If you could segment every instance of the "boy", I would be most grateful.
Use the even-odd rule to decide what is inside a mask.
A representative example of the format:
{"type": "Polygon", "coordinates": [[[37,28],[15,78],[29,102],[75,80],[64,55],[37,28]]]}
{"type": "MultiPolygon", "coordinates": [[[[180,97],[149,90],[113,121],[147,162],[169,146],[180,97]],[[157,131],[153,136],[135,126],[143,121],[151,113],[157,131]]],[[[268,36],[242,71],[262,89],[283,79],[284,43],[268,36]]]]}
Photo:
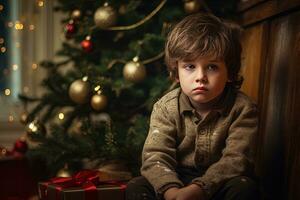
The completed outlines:
{"type": "Polygon", "coordinates": [[[129,182],[126,193],[127,199],[152,199],[163,198],[167,200],[187,200],[228,199],[254,200],[258,199],[258,191],[254,181],[250,180],[253,170],[253,144],[255,140],[257,129],[257,112],[255,104],[244,94],[238,90],[242,83],[242,79],[239,75],[241,60],[241,46],[239,40],[240,31],[238,26],[225,22],[215,16],[198,13],[185,18],[175,26],[168,36],[165,51],[165,60],[171,75],[181,86],[170,92],[155,103],[151,117],[149,133],[144,145],[142,158],[143,162],[141,170],[142,176],[134,179],[129,182]]]}

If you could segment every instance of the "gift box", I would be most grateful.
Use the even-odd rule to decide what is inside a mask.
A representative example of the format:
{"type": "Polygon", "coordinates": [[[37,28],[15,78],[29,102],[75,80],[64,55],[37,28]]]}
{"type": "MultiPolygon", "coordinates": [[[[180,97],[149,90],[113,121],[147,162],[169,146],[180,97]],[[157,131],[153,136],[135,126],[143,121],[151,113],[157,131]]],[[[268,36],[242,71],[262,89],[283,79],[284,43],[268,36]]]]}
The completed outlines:
{"type": "Polygon", "coordinates": [[[79,173],[72,177],[68,178],[54,178],[47,182],[39,182],[39,198],[42,200],[125,200],[125,192],[126,184],[122,182],[116,181],[105,181],[101,182],[98,178],[98,172],[83,171],[79,173]],[[89,174],[86,177],[82,178],[83,173],[89,174]]]}

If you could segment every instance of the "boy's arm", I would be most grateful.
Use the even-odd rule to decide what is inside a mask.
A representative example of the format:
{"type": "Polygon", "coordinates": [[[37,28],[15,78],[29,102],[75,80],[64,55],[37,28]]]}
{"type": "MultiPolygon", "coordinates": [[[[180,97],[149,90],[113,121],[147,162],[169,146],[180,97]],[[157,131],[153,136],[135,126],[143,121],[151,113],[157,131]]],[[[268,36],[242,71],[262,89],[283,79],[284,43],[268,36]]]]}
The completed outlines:
{"type": "Polygon", "coordinates": [[[228,132],[228,136],[226,140],[226,146],[223,150],[221,159],[209,167],[204,175],[200,177],[193,180],[192,183],[197,184],[203,188],[207,194],[208,197],[211,197],[225,181],[236,176],[243,175],[247,175],[248,172],[252,170],[253,164],[254,144],[257,132],[258,119],[257,116],[257,111],[256,106],[252,105],[250,106],[246,106],[242,108],[238,111],[238,115],[232,123],[230,127],[228,132]]]}
{"type": "Polygon", "coordinates": [[[176,136],[177,134],[175,121],[171,117],[176,113],[169,113],[165,107],[158,102],[154,106],[151,116],[149,133],[145,142],[143,150],[142,159],[143,162],[141,170],[141,174],[148,179],[148,180],[153,186],[156,192],[161,195],[170,188],[175,187],[179,187],[183,186],[182,182],[178,179],[177,174],[175,170],[177,164],[176,157],[176,136]]]}

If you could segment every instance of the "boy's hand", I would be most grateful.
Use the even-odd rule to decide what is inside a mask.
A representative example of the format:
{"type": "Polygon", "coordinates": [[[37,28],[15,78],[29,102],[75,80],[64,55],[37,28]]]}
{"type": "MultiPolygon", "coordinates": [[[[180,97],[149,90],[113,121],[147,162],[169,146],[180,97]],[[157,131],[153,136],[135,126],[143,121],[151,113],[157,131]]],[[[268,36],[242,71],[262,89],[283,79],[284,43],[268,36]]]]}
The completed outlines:
{"type": "Polygon", "coordinates": [[[178,199],[176,197],[179,190],[179,188],[173,187],[171,188],[170,188],[166,191],[165,191],[164,195],[164,199],[167,200],[174,200],[178,199]]]}
{"type": "Polygon", "coordinates": [[[164,196],[165,200],[204,200],[204,193],[200,186],[199,186],[195,184],[192,184],[185,187],[179,189],[179,188],[174,187],[167,190],[164,194],[164,196]]]}

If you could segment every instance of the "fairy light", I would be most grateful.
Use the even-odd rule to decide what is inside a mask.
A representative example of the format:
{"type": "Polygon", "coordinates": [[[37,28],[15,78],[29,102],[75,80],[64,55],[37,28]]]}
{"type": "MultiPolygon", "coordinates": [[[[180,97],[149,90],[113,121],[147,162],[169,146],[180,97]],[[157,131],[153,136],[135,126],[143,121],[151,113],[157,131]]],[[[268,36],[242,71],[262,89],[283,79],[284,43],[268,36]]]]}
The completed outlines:
{"type": "Polygon", "coordinates": [[[9,96],[11,93],[10,89],[5,89],[4,94],[7,96],[9,96]]]}
{"type": "Polygon", "coordinates": [[[100,90],[101,86],[99,85],[95,87],[94,90],[94,91],[98,92],[96,91],[100,90]]]}
{"type": "Polygon", "coordinates": [[[8,121],[11,122],[13,122],[14,121],[14,117],[11,115],[8,116],[8,121]]]}
{"type": "Polygon", "coordinates": [[[4,10],[4,7],[1,3],[0,6],[0,11],[4,10]]]}
{"type": "Polygon", "coordinates": [[[32,132],[36,132],[38,129],[38,127],[34,124],[36,123],[32,122],[28,125],[29,129],[31,129],[32,132]]]}
{"type": "Polygon", "coordinates": [[[38,65],[35,63],[32,64],[32,69],[35,70],[38,68],[38,65]]]}
{"type": "Polygon", "coordinates": [[[19,65],[15,64],[13,66],[12,64],[12,68],[14,71],[18,70],[18,66],[19,65]]]}
{"type": "Polygon", "coordinates": [[[4,38],[0,38],[0,44],[3,44],[4,42],[4,38]]]}
{"type": "Polygon", "coordinates": [[[32,23],[30,26],[29,24],[29,30],[32,31],[36,28],[35,27],[32,23]]]}
{"type": "Polygon", "coordinates": [[[15,25],[15,29],[18,30],[22,30],[24,26],[23,25],[23,24],[18,21],[16,21],[15,25]]]}
{"type": "Polygon", "coordinates": [[[39,7],[43,7],[44,5],[44,1],[43,0],[39,0],[37,3],[39,7]]]}
{"type": "Polygon", "coordinates": [[[6,47],[1,47],[1,52],[4,53],[6,52],[6,47]]]}
{"type": "Polygon", "coordinates": [[[9,22],[8,21],[7,26],[11,28],[11,26],[12,28],[14,24],[13,23],[13,22],[9,22]]]}
{"type": "Polygon", "coordinates": [[[58,116],[59,119],[62,120],[64,119],[64,113],[59,113],[58,116]]]}

